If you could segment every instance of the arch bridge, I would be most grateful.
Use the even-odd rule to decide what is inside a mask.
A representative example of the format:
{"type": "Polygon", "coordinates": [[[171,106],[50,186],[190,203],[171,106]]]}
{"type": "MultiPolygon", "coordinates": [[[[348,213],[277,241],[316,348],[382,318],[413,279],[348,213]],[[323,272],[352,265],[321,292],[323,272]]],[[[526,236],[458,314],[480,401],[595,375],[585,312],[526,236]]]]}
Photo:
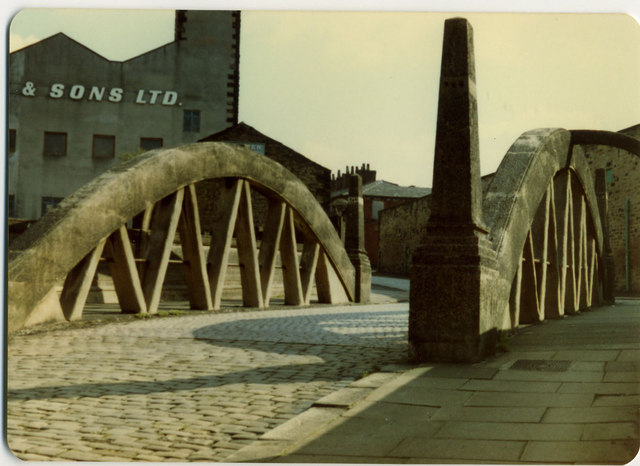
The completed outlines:
{"type": "MultiPolygon", "coordinates": [[[[8,283],[9,331],[61,315],[69,320],[80,318],[100,258],[109,263],[119,303],[123,312],[156,313],[175,238],[179,239],[190,304],[193,309],[219,309],[232,242],[237,244],[244,306],[263,308],[270,305],[277,254],[282,262],[285,304],[301,305],[309,303],[314,282],[319,302],[366,301],[369,273],[361,235],[347,234],[348,253],[328,218],[307,188],[282,166],[245,148],[217,143],[202,143],[149,152],[100,176],[68,198],[20,237],[9,252],[8,283]],[[219,180],[211,244],[206,255],[202,240],[195,183],[209,179],[219,180]],[[252,200],[254,190],[267,198],[268,208],[260,243],[256,240],[252,200]],[[142,219],[135,239],[126,225],[136,216],[142,219]],[[64,283],[59,297],[56,287],[64,283]],[[298,252],[297,239],[304,245],[298,252]]],[[[570,131],[555,128],[527,131],[511,146],[483,197],[479,169],[476,87],[471,27],[462,17],[445,21],[431,211],[424,242],[414,255],[411,276],[409,327],[410,356],[419,361],[443,360],[474,361],[493,351],[500,333],[524,324],[562,316],[613,300],[611,256],[607,230],[607,201],[603,171],[592,174],[580,145],[599,144],[622,148],[640,156],[639,141],[621,134],[602,131],[570,131]]],[[[355,198],[356,226],[362,228],[362,206],[355,198]]]]}
{"type": "Polygon", "coordinates": [[[409,332],[410,356],[416,360],[476,361],[493,352],[501,333],[510,331],[519,325],[570,314],[613,300],[613,268],[607,228],[607,200],[604,169],[592,174],[581,146],[587,144],[613,146],[640,155],[640,142],[625,135],[603,131],[570,131],[555,128],[532,130],[519,137],[506,154],[483,196],[479,169],[478,122],[472,28],[463,17],[445,20],[437,126],[431,211],[424,240],[414,255],[411,276],[409,332]]]}
{"type": "Polygon", "coordinates": [[[319,303],[335,303],[361,300],[360,288],[355,283],[361,278],[325,212],[303,183],[282,166],[245,148],[218,143],[199,143],[175,148],[148,152],[103,174],[67,198],[17,239],[10,250],[8,273],[8,331],[50,319],[80,319],[99,260],[108,262],[122,312],[153,314],[157,311],[174,243],[180,244],[191,309],[214,310],[220,308],[232,243],[237,247],[243,306],[265,308],[271,301],[277,257],[281,262],[285,305],[309,304],[314,284],[319,303]],[[216,193],[211,243],[207,253],[201,233],[196,184],[204,180],[219,180],[216,193]],[[252,191],[266,197],[268,206],[260,243],[256,239],[252,198],[252,191]],[[127,228],[133,218],[142,219],[138,229],[127,228]],[[297,242],[303,245],[299,252],[297,242]]]}

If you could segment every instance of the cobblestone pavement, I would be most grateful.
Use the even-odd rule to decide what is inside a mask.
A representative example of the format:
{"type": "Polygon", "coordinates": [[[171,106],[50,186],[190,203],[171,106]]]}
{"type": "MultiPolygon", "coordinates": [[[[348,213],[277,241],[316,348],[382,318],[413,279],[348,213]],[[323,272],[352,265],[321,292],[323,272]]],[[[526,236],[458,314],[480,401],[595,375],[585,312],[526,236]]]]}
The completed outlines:
{"type": "Polygon", "coordinates": [[[119,322],[94,327],[12,336],[8,342],[7,401],[7,441],[14,454],[24,460],[159,461],[221,461],[259,436],[308,408],[316,400],[348,384],[381,365],[403,361],[406,354],[408,303],[392,304],[208,314],[119,322]]]}

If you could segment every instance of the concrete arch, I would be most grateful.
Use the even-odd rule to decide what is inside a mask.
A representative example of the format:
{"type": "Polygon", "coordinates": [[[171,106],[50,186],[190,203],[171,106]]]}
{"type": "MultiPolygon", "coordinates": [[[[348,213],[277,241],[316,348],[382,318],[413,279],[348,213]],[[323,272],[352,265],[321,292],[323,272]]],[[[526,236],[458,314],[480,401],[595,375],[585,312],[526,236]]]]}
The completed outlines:
{"type": "MultiPolygon", "coordinates": [[[[568,215],[578,217],[577,210],[584,204],[585,217],[583,221],[592,239],[596,255],[594,269],[599,265],[603,252],[603,232],[594,185],[593,175],[580,148],[572,144],[572,133],[562,129],[536,129],[525,133],[518,138],[508,151],[487,190],[483,203],[485,221],[490,230],[490,239],[497,256],[499,285],[502,290],[500,296],[509,296],[509,290],[519,274],[525,257],[527,241],[531,241],[531,230],[534,222],[543,222],[547,230],[543,231],[545,263],[551,227],[554,235],[558,235],[563,223],[568,224],[568,215]],[[569,206],[570,214],[562,212],[564,220],[556,217],[556,210],[564,209],[569,206]],[[566,201],[567,194],[561,190],[566,190],[577,199],[575,208],[572,200],[566,201]],[[542,208],[547,199],[546,211],[542,208]],[[539,219],[546,214],[547,219],[539,219]]],[[[547,310],[548,315],[563,314],[564,304],[560,302],[558,311],[547,310]]],[[[499,327],[508,327],[518,325],[511,314],[511,322],[502,322],[499,327]]],[[[552,266],[556,268],[558,276],[564,273],[560,266],[550,259],[552,266]]],[[[564,300],[564,288],[557,297],[560,301],[564,300]]],[[[567,254],[566,246],[555,246],[566,248],[556,254],[567,254]]],[[[508,307],[514,303],[504,303],[500,305],[508,307]]],[[[579,254],[588,254],[584,247],[579,254]]],[[[585,229],[584,242],[587,234],[585,229]]]]}
{"type": "Polygon", "coordinates": [[[353,299],[355,272],[341,241],[326,214],[306,187],[290,172],[280,165],[245,148],[219,143],[198,143],[169,149],[160,149],[146,153],[101,175],[64,200],[58,207],[46,215],[14,243],[9,253],[8,276],[8,322],[10,331],[20,327],[34,318],[31,314],[59,282],[95,248],[134,216],[174,193],[199,181],[210,179],[235,179],[244,180],[261,191],[281,201],[292,209],[298,222],[315,238],[338,276],[348,298],[353,299]]]}
{"type": "Polygon", "coordinates": [[[598,130],[571,130],[572,144],[577,145],[604,145],[621,149],[640,157],[640,140],[620,132],[614,132],[598,130]]]}

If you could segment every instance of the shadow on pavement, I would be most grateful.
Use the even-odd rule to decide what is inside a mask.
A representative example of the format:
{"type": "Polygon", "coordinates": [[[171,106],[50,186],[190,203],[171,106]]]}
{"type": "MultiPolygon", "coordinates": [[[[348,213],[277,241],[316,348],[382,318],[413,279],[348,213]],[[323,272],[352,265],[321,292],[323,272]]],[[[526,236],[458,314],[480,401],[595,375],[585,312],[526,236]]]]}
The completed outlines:
{"type": "MultiPolygon", "coordinates": [[[[131,381],[107,383],[88,383],[7,390],[7,398],[13,400],[116,396],[189,390],[241,383],[271,384],[320,381],[354,380],[378,366],[402,361],[406,353],[406,311],[367,312],[335,313],[328,308],[328,313],[304,314],[293,316],[242,319],[203,327],[193,332],[194,338],[218,347],[241,349],[254,352],[305,356],[323,360],[317,363],[295,362],[288,364],[258,367],[216,375],[180,378],[158,381],[131,381]]],[[[215,357],[211,356],[212,368],[216,365],[215,357]]]]}

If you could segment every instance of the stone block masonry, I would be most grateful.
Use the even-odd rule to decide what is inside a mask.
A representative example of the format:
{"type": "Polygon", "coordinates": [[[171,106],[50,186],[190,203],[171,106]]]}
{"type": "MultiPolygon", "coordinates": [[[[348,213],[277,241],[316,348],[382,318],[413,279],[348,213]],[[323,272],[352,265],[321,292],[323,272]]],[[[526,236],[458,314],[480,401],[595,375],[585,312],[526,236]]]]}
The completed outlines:
{"type": "MultiPolygon", "coordinates": [[[[583,149],[592,170],[601,169],[605,170],[606,176],[606,184],[609,206],[609,227],[611,247],[613,253],[615,272],[615,292],[621,294],[640,295],[640,157],[622,149],[601,145],[584,145],[583,149]]],[[[636,131],[636,135],[640,138],[640,131],[636,131]]]]}
{"type": "Polygon", "coordinates": [[[423,241],[414,254],[410,274],[409,357],[416,361],[476,361],[492,351],[497,336],[491,314],[496,305],[495,284],[497,277],[496,253],[490,246],[483,220],[478,143],[478,121],[472,27],[463,17],[445,21],[437,124],[431,212],[423,241]]]}

